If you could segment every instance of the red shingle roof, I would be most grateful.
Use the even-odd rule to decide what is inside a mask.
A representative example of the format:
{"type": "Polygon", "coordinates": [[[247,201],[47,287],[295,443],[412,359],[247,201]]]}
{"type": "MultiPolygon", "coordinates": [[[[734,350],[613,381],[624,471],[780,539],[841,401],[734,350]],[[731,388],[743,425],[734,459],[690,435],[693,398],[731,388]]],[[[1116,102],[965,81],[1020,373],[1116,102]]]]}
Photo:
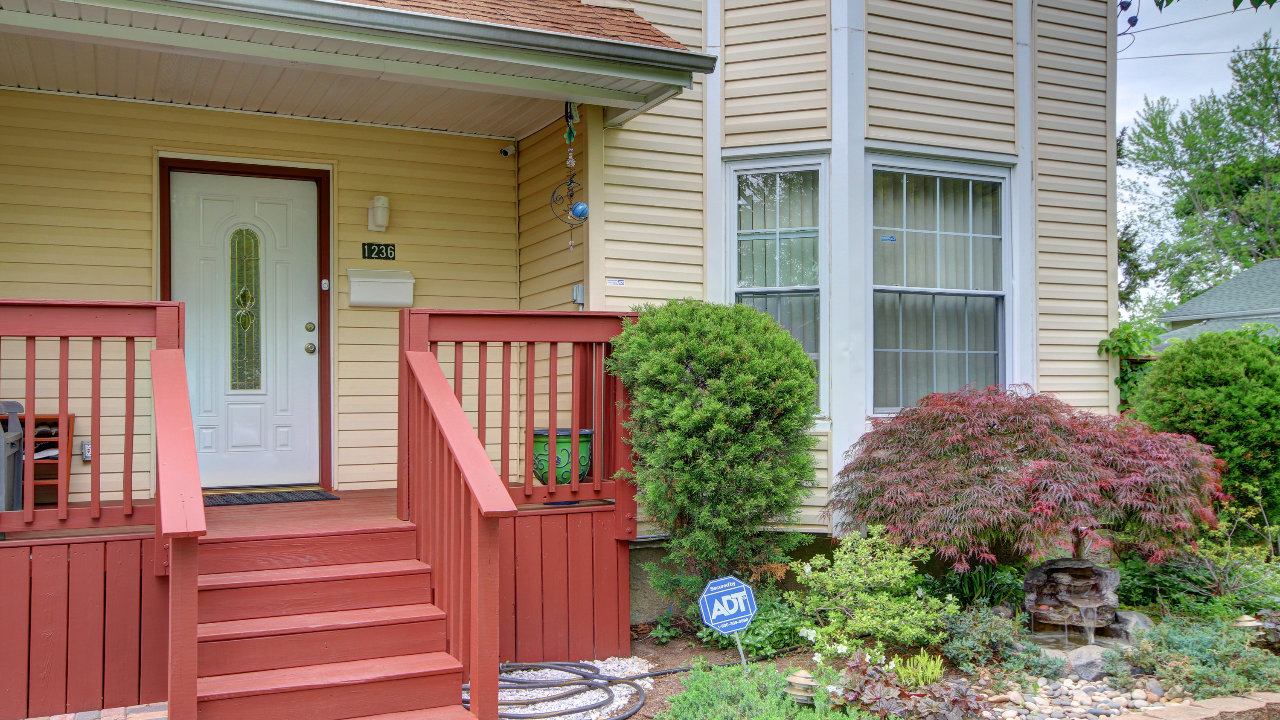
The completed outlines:
{"type": "Polygon", "coordinates": [[[677,49],[687,49],[629,9],[584,4],[579,0],[342,0],[348,2],[397,10],[554,32],[677,49]]]}

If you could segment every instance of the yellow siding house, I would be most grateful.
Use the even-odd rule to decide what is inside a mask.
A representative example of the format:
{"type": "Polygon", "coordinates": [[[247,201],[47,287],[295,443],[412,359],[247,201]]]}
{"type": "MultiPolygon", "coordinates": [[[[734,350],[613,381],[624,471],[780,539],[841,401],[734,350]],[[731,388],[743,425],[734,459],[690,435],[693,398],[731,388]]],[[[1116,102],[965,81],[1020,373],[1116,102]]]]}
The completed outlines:
{"type": "MultiPolygon", "coordinates": [[[[492,310],[618,310],[679,297],[749,303],[775,316],[801,340],[821,370],[819,482],[798,523],[809,532],[829,530],[822,512],[830,480],[871,416],[893,412],[930,392],[976,383],[1023,383],[1100,413],[1115,409],[1112,369],[1094,348],[1115,321],[1115,66],[1111,6],[1102,0],[590,0],[344,3],[319,0],[0,0],[0,297],[187,302],[188,362],[199,452],[220,457],[200,473],[208,486],[253,483],[231,445],[282,447],[311,459],[278,481],[346,490],[394,487],[397,469],[398,307],[492,310]],[[551,197],[572,171],[591,214],[581,225],[566,224],[552,212],[551,197]],[[263,339],[209,331],[229,313],[254,313],[275,330],[263,339]],[[266,385],[292,398],[287,423],[235,398],[266,385]],[[201,387],[198,378],[230,373],[231,387],[201,387]],[[574,115],[575,138],[566,143],[566,114],[574,115]]],[[[133,436],[133,496],[150,498],[152,429],[144,406],[133,436]]],[[[105,423],[103,497],[120,497],[125,426],[105,423]]],[[[87,345],[72,351],[71,411],[88,413],[87,345]]],[[[23,367],[0,363],[0,399],[21,398],[23,367]]],[[[71,499],[89,492],[89,464],[72,461],[71,499]]],[[[102,389],[108,416],[124,393],[109,383],[102,389]]]]}

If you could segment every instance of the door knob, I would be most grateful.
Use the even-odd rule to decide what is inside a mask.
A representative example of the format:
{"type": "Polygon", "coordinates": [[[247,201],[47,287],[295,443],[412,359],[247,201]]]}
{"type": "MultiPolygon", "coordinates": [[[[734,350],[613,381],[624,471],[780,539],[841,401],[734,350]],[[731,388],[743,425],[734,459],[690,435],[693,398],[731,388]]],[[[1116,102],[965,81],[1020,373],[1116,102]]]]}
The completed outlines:
{"type": "Polygon", "coordinates": [[[314,343],[307,343],[304,347],[305,352],[309,354],[315,354],[317,347],[314,343]]]}

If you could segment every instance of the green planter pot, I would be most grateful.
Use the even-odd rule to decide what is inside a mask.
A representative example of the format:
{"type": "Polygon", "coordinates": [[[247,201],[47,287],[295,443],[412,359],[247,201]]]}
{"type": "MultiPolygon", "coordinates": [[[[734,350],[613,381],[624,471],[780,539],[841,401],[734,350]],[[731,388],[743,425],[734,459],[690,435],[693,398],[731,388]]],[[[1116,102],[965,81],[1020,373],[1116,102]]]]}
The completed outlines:
{"type": "MultiPolygon", "coordinates": [[[[556,484],[570,484],[572,469],[572,443],[571,430],[560,428],[557,432],[556,449],[556,484]]],[[[548,475],[549,430],[534,430],[533,465],[535,478],[546,484],[548,475]]],[[[587,477],[591,465],[593,436],[592,430],[579,430],[578,457],[579,469],[578,478],[581,482],[587,477]]]]}

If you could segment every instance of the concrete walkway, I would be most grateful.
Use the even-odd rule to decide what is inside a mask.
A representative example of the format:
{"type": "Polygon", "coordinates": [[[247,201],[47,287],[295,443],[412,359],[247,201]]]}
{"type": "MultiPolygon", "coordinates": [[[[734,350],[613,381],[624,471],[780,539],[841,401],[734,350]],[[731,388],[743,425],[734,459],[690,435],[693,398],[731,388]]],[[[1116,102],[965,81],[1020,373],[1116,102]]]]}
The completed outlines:
{"type": "Polygon", "coordinates": [[[124,708],[114,708],[97,711],[87,711],[70,714],[63,714],[31,719],[32,720],[167,720],[167,703],[161,703],[154,704],[124,708]]]}

